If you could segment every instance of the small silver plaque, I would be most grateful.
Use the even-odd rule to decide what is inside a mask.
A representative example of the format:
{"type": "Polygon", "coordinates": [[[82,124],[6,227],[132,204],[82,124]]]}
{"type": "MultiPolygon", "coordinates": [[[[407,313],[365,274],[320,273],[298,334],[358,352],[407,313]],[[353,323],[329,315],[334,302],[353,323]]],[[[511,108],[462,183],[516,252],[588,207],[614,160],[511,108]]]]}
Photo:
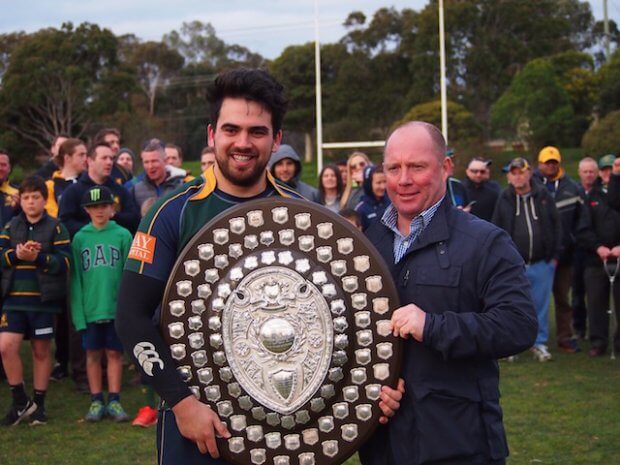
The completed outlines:
{"type": "Polygon", "coordinates": [[[338,419],[342,419],[346,418],[349,414],[349,407],[347,403],[345,402],[340,402],[332,405],[333,416],[338,419]]]}
{"type": "Polygon", "coordinates": [[[381,276],[370,276],[365,279],[366,283],[366,287],[369,292],[375,293],[379,292],[382,288],[382,280],[381,276]]]}
{"type": "Polygon", "coordinates": [[[213,230],[213,240],[216,244],[220,245],[223,245],[227,243],[229,239],[229,233],[228,229],[220,228],[221,229],[217,229],[213,230]]]}
{"type": "Polygon", "coordinates": [[[355,318],[356,326],[359,328],[366,328],[370,325],[371,319],[370,312],[368,311],[359,311],[355,313],[355,318]]]}
{"type": "Polygon", "coordinates": [[[251,411],[253,418],[259,421],[263,421],[266,417],[266,413],[263,407],[252,407],[251,411]]]}
{"type": "Polygon", "coordinates": [[[306,424],[310,420],[310,416],[308,411],[306,410],[300,410],[295,413],[295,419],[296,423],[302,424],[306,424]]]}
{"type": "Polygon", "coordinates": [[[299,449],[300,445],[300,436],[297,434],[289,434],[284,436],[284,440],[285,448],[290,451],[293,451],[299,449]]]}
{"type": "Polygon", "coordinates": [[[233,258],[233,259],[237,259],[243,255],[243,252],[242,245],[238,243],[234,243],[229,245],[229,253],[228,251],[229,256],[233,258]]]}
{"type": "Polygon", "coordinates": [[[291,430],[295,425],[295,420],[293,416],[291,415],[285,415],[281,417],[281,424],[283,428],[291,430]]]}
{"type": "Polygon", "coordinates": [[[337,455],[339,450],[338,441],[334,440],[328,440],[322,442],[322,446],[323,454],[329,457],[333,457],[337,455]]]}
{"type": "Polygon", "coordinates": [[[251,250],[255,249],[258,245],[258,239],[256,235],[246,235],[244,239],[244,247],[251,250]]]}
{"type": "Polygon", "coordinates": [[[359,391],[357,386],[347,386],[343,388],[343,395],[344,399],[348,402],[354,402],[358,400],[359,396],[359,391]]]}
{"type": "Polygon", "coordinates": [[[325,240],[330,238],[333,234],[333,227],[332,223],[324,222],[326,223],[321,223],[317,225],[317,233],[320,238],[325,240]]]}
{"type": "Polygon", "coordinates": [[[207,362],[207,358],[206,351],[202,350],[198,350],[200,351],[193,352],[191,355],[193,361],[194,367],[195,365],[198,369],[204,366],[207,362]]]}
{"type": "Polygon", "coordinates": [[[353,423],[349,424],[346,424],[342,426],[341,427],[341,435],[344,440],[350,442],[354,441],[358,436],[358,425],[353,423]]]}
{"type": "Polygon", "coordinates": [[[381,315],[386,313],[389,309],[389,302],[388,298],[382,297],[378,297],[373,299],[373,311],[381,315]]]}
{"type": "Polygon", "coordinates": [[[371,353],[370,349],[357,349],[355,352],[356,358],[356,362],[361,365],[367,365],[372,359],[371,353]]]}
{"type": "Polygon", "coordinates": [[[393,348],[392,343],[386,342],[382,343],[377,344],[377,353],[378,357],[384,360],[386,360],[392,357],[393,353],[393,348]]]}
{"type": "Polygon", "coordinates": [[[186,348],[184,344],[175,344],[171,345],[171,355],[173,359],[178,360],[182,360],[186,355],[186,348]]]}
{"type": "Polygon", "coordinates": [[[361,404],[355,406],[356,416],[357,419],[361,421],[366,421],[370,419],[372,415],[372,406],[369,404],[361,404]]]}
{"type": "Polygon", "coordinates": [[[251,211],[247,213],[248,223],[251,226],[256,228],[264,225],[264,223],[263,212],[259,210],[254,210],[256,211],[251,211]]]}
{"type": "Polygon", "coordinates": [[[268,448],[273,449],[275,449],[281,446],[282,442],[281,438],[281,434],[278,432],[270,432],[266,434],[265,435],[265,442],[268,448]]]}
{"type": "Polygon", "coordinates": [[[272,217],[274,222],[279,224],[283,224],[287,222],[289,217],[288,214],[288,209],[285,207],[277,207],[272,210],[272,217]]]}
{"type": "Polygon", "coordinates": [[[362,273],[366,272],[370,267],[370,261],[369,256],[365,255],[361,256],[357,256],[353,258],[354,263],[354,267],[357,272],[362,273]]]}
{"type": "Polygon", "coordinates": [[[299,245],[299,249],[304,252],[309,252],[314,249],[314,236],[313,236],[303,235],[305,236],[300,236],[298,240],[299,245]]]}
{"type": "Polygon", "coordinates": [[[238,453],[242,452],[245,448],[244,441],[244,439],[240,437],[233,437],[228,440],[228,442],[230,451],[234,453],[238,453]]]}
{"type": "Polygon", "coordinates": [[[331,312],[335,314],[335,315],[339,315],[343,314],[346,310],[346,306],[343,300],[341,299],[336,299],[331,302],[330,305],[331,312]]]}
{"type": "Polygon", "coordinates": [[[284,251],[278,253],[278,263],[282,265],[287,266],[291,264],[294,260],[294,259],[290,251],[284,251]]]}
{"type": "Polygon", "coordinates": [[[220,387],[217,385],[213,385],[205,388],[205,393],[207,400],[212,401],[210,402],[215,402],[221,399],[221,394],[220,387]]]}
{"type": "Polygon", "coordinates": [[[279,240],[281,244],[285,246],[289,246],[294,243],[295,239],[294,230],[290,229],[286,229],[284,230],[278,231],[279,240]]]}
{"type": "Polygon", "coordinates": [[[351,370],[351,379],[354,383],[359,385],[365,383],[367,379],[366,370],[365,368],[355,368],[351,370]]]}
{"type": "Polygon", "coordinates": [[[311,225],[311,217],[309,213],[299,213],[295,215],[295,223],[296,227],[303,230],[307,230],[311,225]]]}
{"type": "Polygon", "coordinates": [[[256,448],[258,449],[254,449],[250,450],[250,456],[252,464],[257,465],[262,465],[266,460],[266,450],[262,448],[256,448]]]}
{"type": "Polygon", "coordinates": [[[378,363],[373,366],[374,376],[376,379],[383,380],[387,379],[390,373],[389,366],[387,363],[378,363]]]}
{"type": "Polygon", "coordinates": [[[247,426],[246,431],[247,436],[249,441],[254,442],[258,442],[262,440],[263,438],[263,427],[260,425],[250,425],[252,426],[247,426]]]}
{"type": "Polygon", "coordinates": [[[245,220],[242,216],[237,218],[233,218],[229,220],[229,225],[231,232],[232,232],[238,235],[242,234],[245,230],[245,220]]]}
{"type": "Polygon", "coordinates": [[[331,398],[335,396],[335,390],[334,385],[330,384],[327,384],[322,386],[320,392],[322,397],[326,399],[327,399],[331,398]]]}
{"type": "Polygon", "coordinates": [[[190,330],[196,331],[202,328],[202,321],[200,317],[201,316],[193,316],[188,318],[188,326],[190,330]]]}
{"type": "Polygon", "coordinates": [[[203,333],[198,332],[194,332],[194,333],[189,334],[188,339],[190,347],[194,349],[199,349],[203,347],[205,343],[204,341],[204,337],[203,333]]]}
{"type": "Polygon", "coordinates": [[[183,323],[179,322],[174,322],[176,323],[170,323],[168,326],[170,336],[175,339],[179,339],[185,334],[184,327],[183,323]]]}
{"type": "Polygon", "coordinates": [[[351,238],[341,238],[336,241],[337,243],[338,250],[341,254],[346,255],[350,254],[353,250],[353,239],[351,238]]]}
{"type": "Polygon", "coordinates": [[[330,246],[321,246],[316,249],[317,255],[317,260],[322,263],[326,263],[330,261],[332,258],[332,250],[330,246]]]}
{"type": "Polygon", "coordinates": [[[366,396],[369,400],[375,401],[379,399],[380,397],[381,389],[381,385],[379,384],[371,384],[365,386],[366,396]]]}
{"type": "Polygon", "coordinates": [[[340,277],[344,275],[347,271],[346,261],[344,260],[335,260],[330,263],[331,271],[333,275],[340,277]]]}
{"type": "Polygon", "coordinates": [[[192,282],[187,280],[183,280],[185,281],[180,281],[176,283],[177,291],[178,295],[182,296],[183,297],[188,297],[192,292],[192,282]]]}
{"type": "Polygon", "coordinates": [[[215,267],[219,269],[223,269],[227,267],[229,264],[228,256],[224,254],[219,254],[221,255],[216,255],[214,262],[215,267]]]}
{"type": "Polygon", "coordinates": [[[351,296],[352,302],[352,306],[357,310],[362,310],[366,308],[367,304],[367,297],[365,293],[356,293],[351,296]]]}
{"type": "Polygon", "coordinates": [[[246,416],[244,415],[233,415],[230,417],[230,421],[231,429],[235,431],[242,431],[246,428],[247,424],[246,416]]]}
{"type": "Polygon", "coordinates": [[[273,231],[264,231],[260,233],[260,243],[266,246],[269,246],[274,243],[274,236],[273,231]]]}
{"type": "Polygon", "coordinates": [[[170,309],[170,313],[176,317],[178,317],[182,316],[185,312],[185,305],[183,300],[175,300],[170,302],[169,307],[170,309]]]}
{"type": "Polygon", "coordinates": [[[358,345],[363,346],[367,346],[373,343],[373,335],[371,330],[361,330],[356,332],[357,340],[358,345]]]}
{"type": "Polygon", "coordinates": [[[185,262],[184,261],[184,265],[185,273],[190,276],[197,276],[200,271],[200,264],[198,260],[189,260],[185,262]]]}
{"type": "Polygon", "coordinates": [[[206,270],[205,273],[204,278],[206,282],[212,284],[218,281],[219,279],[219,273],[217,269],[213,268],[206,270]]]}
{"type": "Polygon", "coordinates": [[[334,426],[334,421],[332,416],[323,416],[325,417],[320,417],[318,420],[319,430],[324,433],[328,433],[333,430],[334,426]]]}
{"type": "Polygon", "coordinates": [[[198,370],[197,372],[199,381],[204,384],[208,385],[209,384],[213,381],[213,375],[212,368],[206,367],[208,368],[203,368],[198,370]]]}
{"type": "Polygon", "coordinates": [[[302,435],[303,441],[306,444],[311,446],[316,444],[319,440],[319,433],[317,428],[310,428],[302,431],[302,435]]]}
{"type": "MultiPolygon", "coordinates": [[[[228,417],[233,413],[233,409],[232,405],[230,401],[221,401],[216,403],[217,407],[218,414],[222,417],[228,417]]],[[[210,388],[205,388],[205,390],[206,390],[210,388]]]]}
{"type": "Polygon", "coordinates": [[[312,452],[304,452],[306,453],[301,453],[299,456],[299,465],[315,465],[315,454],[312,452]]]}
{"type": "Polygon", "coordinates": [[[343,288],[346,292],[350,293],[355,292],[358,288],[358,277],[356,276],[347,276],[342,278],[342,282],[343,288]]]}
{"type": "Polygon", "coordinates": [[[275,456],[273,460],[274,465],[290,465],[290,457],[281,455],[283,456],[275,456]]]}
{"type": "Polygon", "coordinates": [[[198,248],[199,258],[205,261],[207,261],[214,257],[214,249],[212,244],[202,244],[198,246],[198,248]]]}

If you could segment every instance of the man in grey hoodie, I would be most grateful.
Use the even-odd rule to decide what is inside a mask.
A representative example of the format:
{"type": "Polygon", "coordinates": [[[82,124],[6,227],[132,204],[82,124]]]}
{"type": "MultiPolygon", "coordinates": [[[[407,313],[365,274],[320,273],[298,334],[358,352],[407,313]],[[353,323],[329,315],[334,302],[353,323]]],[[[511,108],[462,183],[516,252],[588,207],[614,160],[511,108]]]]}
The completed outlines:
{"type": "Polygon", "coordinates": [[[291,145],[282,144],[278,150],[272,154],[269,164],[269,168],[272,176],[290,187],[307,199],[320,204],[319,193],[317,189],[301,181],[302,164],[298,155],[291,145]]]}

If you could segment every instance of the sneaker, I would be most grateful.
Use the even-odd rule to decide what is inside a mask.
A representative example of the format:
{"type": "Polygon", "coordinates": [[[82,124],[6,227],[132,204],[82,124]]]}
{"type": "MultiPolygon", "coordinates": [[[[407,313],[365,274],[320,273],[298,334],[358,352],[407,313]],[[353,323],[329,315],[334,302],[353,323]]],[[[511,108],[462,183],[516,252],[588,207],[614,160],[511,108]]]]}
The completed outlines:
{"type": "Polygon", "coordinates": [[[91,403],[88,412],[85,417],[85,420],[91,422],[99,422],[103,418],[105,411],[105,407],[101,401],[96,400],[91,403]]]}
{"type": "Polygon", "coordinates": [[[45,410],[45,408],[41,406],[37,406],[36,410],[30,415],[30,426],[34,426],[45,425],[47,422],[47,418],[45,410]]]}
{"type": "Polygon", "coordinates": [[[149,427],[155,425],[157,422],[157,410],[156,410],[149,406],[145,406],[140,408],[135,418],[132,423],[133,426],[149,427]]]}
{"type": "Polygon", "coordinates": [[[32,400],[28,399],[26,405],[19,407],[13,404],[8,412],[2,421],[2,425],[7,426],[13,426],[19,424],[23,419],[28,417],[36,410],[37,406],[32,400]]]}
{"type": "Polygon", "coordinates": [[[560,351],[568,353],[577,353],[581,351],[580,347],[579,347],[576,339],[574,338],[569,338],[558,342],[558,347],[560,351]]]}
{"type": "Polygon", "coordinates": [[[106,407],[106,413],[113,421],[118,422],[122,422],[130,420],[128,416],[119,401],[110,401],[106,407]]]}
{"type": "Polygon", "coordinates": [[[62,364],[57,363],[54,367],[50,375],[50,380],[55,381],[59,381],[63,379],[64,378],[68,377],[68,372],[66,368],[61,365],[62,364]]]}
{"type": "Polygon", "coordinates": [[[532,352],[534,359],[540,362],[545,362],[551,360],[552,356],[548,350],[547,346],[543,344],[536,344],[529,350],[532,352]]]}

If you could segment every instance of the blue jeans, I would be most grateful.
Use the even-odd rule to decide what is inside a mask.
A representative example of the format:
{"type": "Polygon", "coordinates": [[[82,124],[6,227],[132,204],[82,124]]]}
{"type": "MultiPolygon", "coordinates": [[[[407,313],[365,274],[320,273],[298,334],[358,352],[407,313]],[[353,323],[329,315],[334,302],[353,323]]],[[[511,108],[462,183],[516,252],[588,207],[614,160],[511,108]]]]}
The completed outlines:
{"type": "Polygon", "coordinates": [[[548,315],[554,276],[555,264],[551,261],[538,261],[526,266],[526,275],[531,284],[532,296],[537,315],[538,325],[538,333],[536,339],[535,344],[547,344],[548,338],[548,315]]]}

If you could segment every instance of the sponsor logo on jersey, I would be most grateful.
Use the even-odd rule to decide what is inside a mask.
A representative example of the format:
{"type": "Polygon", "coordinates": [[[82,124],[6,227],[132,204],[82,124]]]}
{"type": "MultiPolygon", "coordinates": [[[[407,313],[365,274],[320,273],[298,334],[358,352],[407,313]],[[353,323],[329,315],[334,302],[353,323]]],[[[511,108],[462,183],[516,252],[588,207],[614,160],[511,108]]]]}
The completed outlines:
{"type": "Polygon", "coordinates": [[[157,364],[162,371],[164,364],[155,348],[153,344],[149,342],[139,342],[134,346],[133,353],[141,367],[148,376],[154,376],[152,371],[155,364],[157,364]]]}
{"type": "Polygon", "coordinates": [[[141,232],[137,232],[132,243],[128,256],[128,258],[151,264],[153,263],[154,254],[156,241],[156,237],[141,232]]]}

